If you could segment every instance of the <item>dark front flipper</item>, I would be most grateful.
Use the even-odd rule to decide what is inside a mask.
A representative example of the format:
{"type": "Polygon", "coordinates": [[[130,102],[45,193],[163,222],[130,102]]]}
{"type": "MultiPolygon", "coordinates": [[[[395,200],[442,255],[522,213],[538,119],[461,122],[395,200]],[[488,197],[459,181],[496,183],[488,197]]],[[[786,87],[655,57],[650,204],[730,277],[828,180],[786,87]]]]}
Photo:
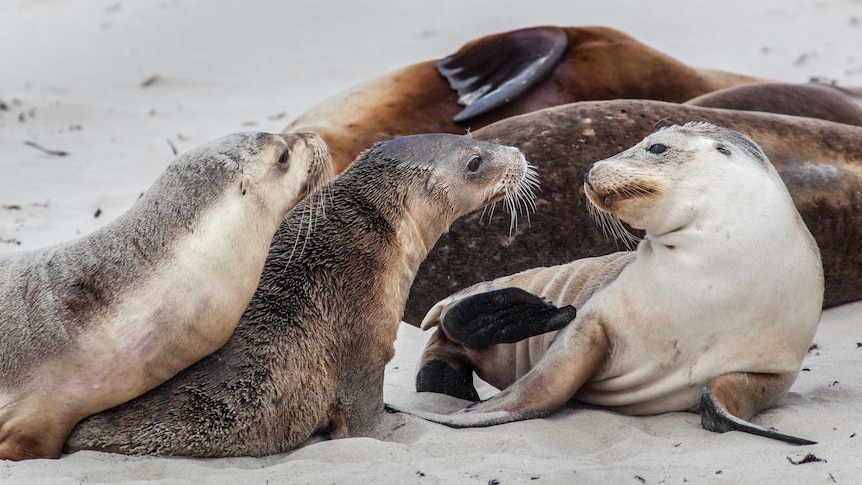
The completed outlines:
{"type": "Polygon", "coordinates": [[[448,363],[441,360],[431,360],[423,365],[416,377],[416,392],[432,392],[449,395],[461,399],[471,401],[478,401],[479,397],[474,385],[471,371],[457,370],[448,363]]]}
{"type": "Polygon", "coordinates": [[[458,103],[466,107],[452,119],[459,123],[491,111],[519,97],[545,78],[556,66],[566,49],[568,41],[566,33],[561,29],[554,27],[536,27],[483,38],[466,45],[454,54],[439,61],[436,65],[438,72],[448,80],[451,88],[459,94],[458,103]]]}
{"type": "Polygon", "coordinates": [[[538,335],[563,328],[576,317],[576,309],[570,305],[559,308],[520,288],[505,288],[473,295],[456,301],[447,309],[441,324],[442,329],[449,338],[471,348],[481,348],[496,344],[513,343],[538,335]]]}
{"type": "Polygon", "coordinates": [[[785,378],[769,374],[737,373],[723,375],[712,380],[703,390],[700,403],[700,415],[704,429],[715,432],[740,431],[786,442],[791,444],[800,445],[817,444],[813,441],[785,434],[758,426],[745,420],[765,407],[764,403],[776,401],[787,389],[785,378]]]}

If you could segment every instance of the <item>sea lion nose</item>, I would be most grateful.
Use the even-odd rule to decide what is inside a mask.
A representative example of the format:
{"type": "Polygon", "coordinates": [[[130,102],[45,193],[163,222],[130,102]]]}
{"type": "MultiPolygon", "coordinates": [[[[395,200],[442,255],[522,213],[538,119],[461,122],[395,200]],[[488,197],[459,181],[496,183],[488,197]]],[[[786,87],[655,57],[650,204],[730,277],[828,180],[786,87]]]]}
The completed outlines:
{"type": "Polygon", "coordinates": [[[584,174],[584,183],[588,185],[591,189],[593,188],[590,182],[590,173],[592,168],[594,167],[595,163],[594,163],[587,167],[587,168],[584,174]]]}

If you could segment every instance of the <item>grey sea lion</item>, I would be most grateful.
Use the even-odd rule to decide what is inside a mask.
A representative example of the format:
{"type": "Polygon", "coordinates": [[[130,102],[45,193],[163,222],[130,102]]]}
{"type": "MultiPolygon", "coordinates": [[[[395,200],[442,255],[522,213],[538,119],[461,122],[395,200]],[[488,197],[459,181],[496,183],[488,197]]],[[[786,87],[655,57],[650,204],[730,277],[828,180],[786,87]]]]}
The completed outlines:
{"type": "Polygon", "coordinates": [[[530,225],[522,224],[510,237],[507,221],[502,218],[481,219],[479,214],[471,214],[456,222],[431,251],[417,274],[405,311],[405,321],[418,325],[429,308],[448,295],[475,282],[489,280],[541,265],[555,265],[586,257],[602,255],[626,248],[624,244],[611,238],[591,220],[581,185],[584,172],[592,162],[612,156],[663,126],[701,120],[738,131],[755,141],[765,152],[785,182],[803,219],[816,239],[822,255],[826,285],[824,305],[828,307],[862,298],[862,253],[857,242],[862,239],[862,222],[859,217],[862,197],[862,127],[791,116],[700,107],[644,100],[616,100],[569,104],[503,120],[471,134],[477,139],[520,147],[543,176],[542,191],[538,195],[530,225]]]}
{"type": "Polygon", "coordinates": [[[370,149],[319,194],[318,202],[301,203],[276,233],[258,289],[229,341],[224,347],[143,396],[84,420],[76,427],[67,444],[66,451],[90,449],[136,454],[202,456],[264,455],[290,450],[326,424],[333,437],[372,435],[383,413],[382,391],[384,367],[394,354],[394,340],[413,277],[428,251],[457,217],[500,199],[510,206],[530,203],[535,176],[519,149],[478,142],[464,136],[434,134],[398,138],[370,149]]]}
{"type": "Polygon", "coordinates": [[[423,353],[416,390],[443,392],[474,400],[476,395],[472,382],[472,372],[503,391],[454,415],[418,414],[426,419],[458,427],[489,425],[546,415],[572,399],[634,415],[656,414],[674,411],[699,411],[705,429],[721,432],[739,430],[797,444],[814,443],[754,425],[746,420],[780,400],[795,381],[819,323],[823,296],[823,273],[816,243],[798,213],[781,178],[759,147],[739,133],[702,122],[664,128],[622,153],[589,166],[582,186],[599,220],[625,234],[619,220],[646,232],[636,251],[583,259],[559,266],[537,268],[471,286],[437,303],[423,320],[423,328],[440,326],[423,353]],[[547,318],[547,303],[526,301],[519,295],[498,296],[495,302],[478,305],[474,298],[517,288],[560,306],[575,306],[577,316],[557,310],[550,312],[570,319],[564,326],[547,318]],[[512,341],[506,336],[526,329],[533,337],[512,341]]]}
{"type": "Polygon", "coordinates": [[[228,136],[181,155],[127,212],[103,228],[81,239],[36,251],[3,255],[0,259],[0,311],[2,315],[0,343],[0,457],[10,459],[57,458],[73,426],[84,417],[122,403],[162,383],[186,367],[225,344],[257,286],[272,237],[288,210],[331,175],[331,165],[325,145],[317,135],[309,133],[286,134],[242,133],[228,136]]]}
{"type": "Polygon", "coordinates": [[[596,26],[572,27],[541,26],[485,36],[469,42],[452,55],[407,66],[350,88],[316,105],[290,123],[284,131],[311,130],[320,133],[330,147],[336,172],[342,171],[360,152],[378,142],[405,135],[434,132],[464,134],[467,129],[476,130],[495,121],[545,108],[579,101],[624,98],[680,102],[726,87],[764,81],[757,77],[689,66],[615,29],[596,26]]]}

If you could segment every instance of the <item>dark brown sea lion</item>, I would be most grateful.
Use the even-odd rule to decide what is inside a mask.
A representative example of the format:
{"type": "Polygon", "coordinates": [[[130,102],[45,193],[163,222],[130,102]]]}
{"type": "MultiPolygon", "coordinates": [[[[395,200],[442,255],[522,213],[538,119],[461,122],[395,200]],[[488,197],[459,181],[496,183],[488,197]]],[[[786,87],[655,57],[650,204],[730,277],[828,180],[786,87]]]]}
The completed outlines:
{"type": "Polygon", "coordinates": [[[842,87],[832,84],[814,82],[802,84],[780,83],[760,83],[731,87],[712,92],[687,101],[687,105],[749,111],[758,111],[814,118],[859,126],[862,126],[862,89],[854,87],[842,87]]]}
{"type": "Polygon", "coordinates": [[[464,136],[433,134],[398,138],[371,149],[310,201],[299,204],[275,235],[259,287],[227,345],[152,391],[132,401],[86,419],[75,428],[65,450],[93,449],[133,454],[203,456],[265,455],[285,451],[299,445],[324,424],[334,437],[371,435],[382,416],[383,369],[394,353],[394,341],[413,276],[430,248],[456,218],[501,198],[510,205],[530,202],[535,176],[519,149],[478,142],[464,136]]]}
{"type": "Polygon", "coordinates": [[[0,256],[0,447],[0,459],[58,458],[68,434],[79,420],[143,394],[226,343],[258,285],[271,240],[288,210],[332,176],[328,153],[321,139],[313,133],[278,135],[239,132],[182,154],[126,213],[99,230],[78,240],[35,251],[0,256]]]}
{"type": "Polygon", "coordinates": [[[408,66],[351,88],[324,101],[299,116],[284,131],[311,130],[320,134],[330,147],[336,172],[340,172],[363,150],[380,141],[411,134],[440,132],[462,134],[468,129],[475,130],[495,121],[545,108],[583,100],[646,99],[681,102],[722,88],[761,81],[755,77],[692,67],[641,43],[623,32],[605,27],[565,27],[543,26],[486,36],[469,42],[451,56],[408,66]]]}
{"type": "Polygon", "coordinates": [[[442,237],[421,267],[414,282],[405,312],[406,321],[417,325],[431,306],[451,293],[476,282],[492,279],[540,265],[555,265],[586,257],[606,254],[625,248],[604,234],[591,220],[581,185],[585,171],[590,164],[621,151],[660,127],[692,121],[705,121],[741,132],[759,144],[770,159],[787,185],[797,207],[821,249],[826,283],[825,307],[862,299],[862,254],[858,243],[862,238],[862,128],[818,120],[772,114],[705,108],[653,101],[618,100],[576,103],[503,120],[473,133],[474,138],[521,147],[542,176],[542,187],[530,225],[523,224],[509,237],[507,220],[491,219],[490,223],[480,222],[480,215],[474,214],[459,221],[442,237]]]}

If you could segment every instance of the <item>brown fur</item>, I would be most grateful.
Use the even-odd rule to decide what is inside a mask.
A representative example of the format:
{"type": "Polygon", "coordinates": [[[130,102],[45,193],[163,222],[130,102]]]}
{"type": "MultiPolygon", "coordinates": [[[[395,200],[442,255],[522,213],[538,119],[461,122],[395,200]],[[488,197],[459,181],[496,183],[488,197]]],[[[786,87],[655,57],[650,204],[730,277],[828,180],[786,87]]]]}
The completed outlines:
{"type": "Polygon", "coordinates": [[[523,225],[510,238],[506,219],[498,218],[482,224],[478,214],[468,216],[454,224],[449,233],[443,236],[426,259],[416,277],[405,312],[405,321],[418,325],[428,309],[438,301],[465,286],[540,265],[562,264],[580,258],[610,253],[623,248],[597,228],[588,213],[581,186],[585,170],[590,164],[621,151],[660,127],[692,121],[706,121],[742,132],[761,146],[785,181],[797,207],[821,249],[826,280],[825,306],[832,306],[862,298],[862,253],[857,249],[862,233],[858,207],[862,205],[862,128],[830,122],[771,114],[705,108],[652,101],[620,100],[577,103],[503,120],[474,133],[474,138],[521,147],[542,176],[542,191],[536,201],[537,211],[531,217],[531,226],[523,225]]]}
{"type": "Polygon", "coordinates": [[[862,126],[862,96],[859,88],[847,88],[829,84],[818,83],[798,84],[772,83],[760,83],[727,88],[712,92],[687,101],[687,105],[749,111],[758,111],[814,118],[858,126],[862,126]]]}
{"type": "MultiPolygon", "coordinates": [[[[336,172],[340,172],[363,150],[377,142],[408,134],[440,132],[463,134],[467,128],[475,130],[499,120],[545,108],[578,101],[626,98],[682,102],[703,94],[727,87],[762,81],[754,77],[692,67],[645,45],[625,33],[606,27],[585,27],[545,27],[563,30],[568,38],[568,45],[557,67],[538,85],[507,105],[463,124],[456,124],[452,119],[463,107],[457,103],[458,96],[435,68],[436,60],[410,65],[338,94],[304,113],[286,127],[285,131],[312,130],[320,134],[330,147],[336,172]]],[[[487,48],[508,32],[480,38],[467,43],[455,55],[476,47],[487,48]]]]}
{"type": "Polygon", "coordinates": [[[526,162],[518,151],[452,135],[423,135],[401,138],[371,149],[326,189],[297,207],[276,234],[258,290],[227,345],[142,397],[84,420],[73,432],[66,450],[94,449],[134,454],[209,456],[263,455],[289,450],[306,440],[315,430],[328,423],[333,437],[373,435],[383,411],[382,391],[384,366],[394,354],[393,343],[413,276],[428,250],[456,218],[499,198],[529,178],[526,162]],[[479,170],[470,173],[468,160],[479,154],[484,161],[479,170]]]}

